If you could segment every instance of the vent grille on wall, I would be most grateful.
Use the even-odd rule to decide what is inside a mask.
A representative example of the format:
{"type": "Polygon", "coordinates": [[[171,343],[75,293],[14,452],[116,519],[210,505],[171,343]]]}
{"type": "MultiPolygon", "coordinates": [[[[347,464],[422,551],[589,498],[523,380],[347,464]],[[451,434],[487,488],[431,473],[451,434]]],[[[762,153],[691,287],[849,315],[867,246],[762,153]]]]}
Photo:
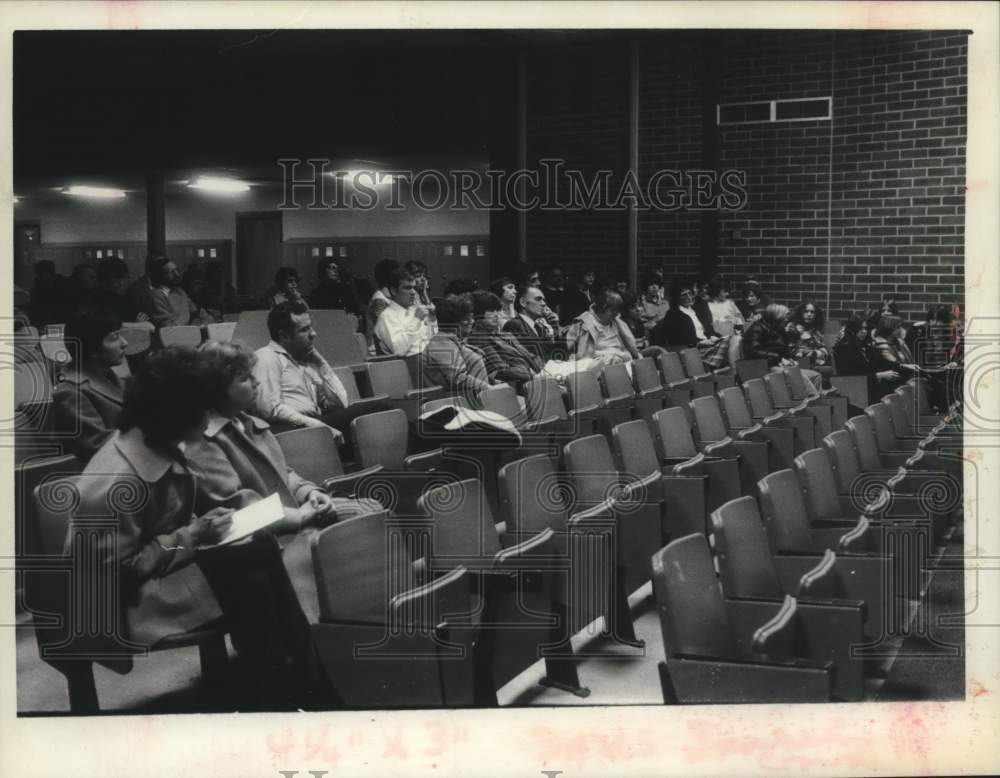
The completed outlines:
{"type": "Polygon", "coordinates": [[[832,118],[832,97],[819,97],[717,104],[717,125],[829,120],[832,118]]]}

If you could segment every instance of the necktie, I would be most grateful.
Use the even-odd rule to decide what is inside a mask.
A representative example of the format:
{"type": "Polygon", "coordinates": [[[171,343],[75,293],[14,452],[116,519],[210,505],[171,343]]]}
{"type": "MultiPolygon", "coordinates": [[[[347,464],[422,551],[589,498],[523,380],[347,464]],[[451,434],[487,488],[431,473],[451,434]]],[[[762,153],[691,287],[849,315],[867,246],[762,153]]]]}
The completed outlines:
{"type": "Polygon", "coordinates": [[[535,321],[535,330],[539,337],[543,339],[547,339],[548,334],[546,329],[541,320],[535,321]]]}

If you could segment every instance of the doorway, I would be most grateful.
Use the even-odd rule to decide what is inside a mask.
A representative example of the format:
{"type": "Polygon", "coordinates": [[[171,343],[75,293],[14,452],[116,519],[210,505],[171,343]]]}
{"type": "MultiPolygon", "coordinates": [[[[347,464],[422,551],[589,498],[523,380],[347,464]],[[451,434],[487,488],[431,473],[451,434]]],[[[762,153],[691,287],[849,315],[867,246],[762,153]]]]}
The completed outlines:
{"type": "Polygon", "coordinates": [[[255,297],[263,295],[273,282],[274,274],[281,261],[283,235],[282,216],[280,211],[266,212],[242,212],[236,214],[236,284],[238,293],[255,297]]]}
{"type": "Polygon", "coordinates": [[[36,260],[36,252],[41,243],[41,231],[40,222],[16,221],[14,227],[14,283],[25,290],[30,289],[33,284],[34,272],[33,268],[36,260]]]}

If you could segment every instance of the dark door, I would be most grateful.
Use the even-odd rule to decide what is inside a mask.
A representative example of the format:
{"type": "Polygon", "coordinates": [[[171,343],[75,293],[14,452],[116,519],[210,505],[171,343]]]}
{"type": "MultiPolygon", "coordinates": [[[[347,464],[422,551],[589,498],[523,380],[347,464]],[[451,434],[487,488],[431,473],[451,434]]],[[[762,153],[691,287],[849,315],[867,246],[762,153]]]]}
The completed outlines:
{"type": "Polygon", "coordinates": [[[33,269],[36,259],[36,250],[40,246],[41,238],[40,222],[16,222],[14,229],[14,283],[26,290],[30,289],[34,282],[33,269]]]}
{"type": "Polygon", "coordinates": [[[272,285],[275,271],[280,266],[282,247],[282,216],[280,212],[248,212],[236,214],[236,253],[237,287],[239,293],[257,296],[262,294],[272,285]]]}

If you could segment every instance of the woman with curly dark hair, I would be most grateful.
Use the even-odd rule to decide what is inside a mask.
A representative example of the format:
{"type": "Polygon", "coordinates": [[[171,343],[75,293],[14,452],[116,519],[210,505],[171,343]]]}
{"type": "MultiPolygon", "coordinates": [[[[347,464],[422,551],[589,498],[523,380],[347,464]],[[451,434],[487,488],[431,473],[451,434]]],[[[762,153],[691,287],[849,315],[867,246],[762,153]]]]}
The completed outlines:
{"type": "Polygon", "coordinates": [[[796,360],[805,357],[809,358],[814,367],[824,367],[830,364],[830,355],[825,343],[823,332],[825,317],[823,310],[814,301],[805,301],[794,310],[792,318],[795,327],[796,339],[793,350],[793,355],[796,360]]]}

